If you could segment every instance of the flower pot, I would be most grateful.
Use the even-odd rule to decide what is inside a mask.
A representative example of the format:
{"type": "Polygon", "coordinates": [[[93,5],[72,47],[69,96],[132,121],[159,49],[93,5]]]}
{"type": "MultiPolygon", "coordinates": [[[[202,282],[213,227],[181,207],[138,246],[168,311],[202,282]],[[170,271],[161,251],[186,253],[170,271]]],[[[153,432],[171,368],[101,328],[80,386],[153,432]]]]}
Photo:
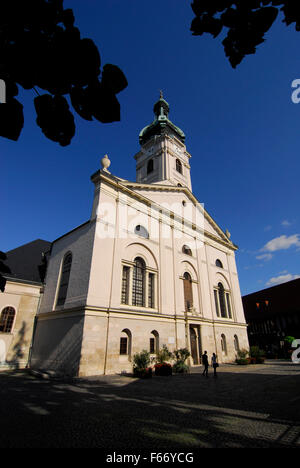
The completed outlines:
{"type": "Polygon", "coordinates": [[[155,367],[155,375],[160,376],[167,376],[172,375],[172,368],[170,364],[166,363],[161,363],[163,364],[157,364],[153,367],[155,367]]]}

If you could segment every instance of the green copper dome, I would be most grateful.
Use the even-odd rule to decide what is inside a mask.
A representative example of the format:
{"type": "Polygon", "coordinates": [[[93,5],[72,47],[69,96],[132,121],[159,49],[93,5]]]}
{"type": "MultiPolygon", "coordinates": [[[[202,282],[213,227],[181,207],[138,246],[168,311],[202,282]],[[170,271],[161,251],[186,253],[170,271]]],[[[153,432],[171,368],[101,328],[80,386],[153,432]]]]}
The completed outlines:
{"type": "Polygon", "coordinates": [[[180,141],[185,142],[185,135],[181,129],[173,124],[168,118],[169,112],[169,105],[163,98],[162,91],[160,94],[160,98],[155,104],[153,109],[155,116],[154,121],[149,125],[143,128],[139,135],[139,141],[142,146],[144,144],[154,136],[159,135],[163,135],[176,136],[180,141]]]}

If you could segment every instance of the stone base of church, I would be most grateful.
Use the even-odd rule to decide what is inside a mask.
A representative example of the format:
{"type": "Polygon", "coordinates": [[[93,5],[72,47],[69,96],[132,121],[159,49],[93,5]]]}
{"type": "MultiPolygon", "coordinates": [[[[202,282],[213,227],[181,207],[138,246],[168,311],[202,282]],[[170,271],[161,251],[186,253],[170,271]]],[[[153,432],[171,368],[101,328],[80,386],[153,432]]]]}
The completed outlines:
{"type": "Polygon", "coordinates": [[[191,351],[190,365],[201,365],[201,356],[205,349],[210,359],[213,352],[217,354],[219,362],[234,362],[236,358],[236,351],[234,343],[235,336],[237,336],[240,349],[248,347],[247,333],[245,324],[227,323],[213,323],[200,317],[189,317],[186,321],[184,316],[178,317],[162,315],[130,313],[119,311],[107,311],[94,308],[82,309],[40,314],[38,318],[30,365],[32,369],[44,370],[63,375],[82,377],[96,375],[128,373],[133,373],[133,357],[135,353],[150,349],[150,337],[157,336],[159,349],[165,344],[170,351],[181,348],[187,348],[191,351]],[[120,354],[120,338],[122,334],[128,337],[128,354],[120,354]],[[225,351],[221,345],[222,335],[225,335],[226,345],[225,351]]]}

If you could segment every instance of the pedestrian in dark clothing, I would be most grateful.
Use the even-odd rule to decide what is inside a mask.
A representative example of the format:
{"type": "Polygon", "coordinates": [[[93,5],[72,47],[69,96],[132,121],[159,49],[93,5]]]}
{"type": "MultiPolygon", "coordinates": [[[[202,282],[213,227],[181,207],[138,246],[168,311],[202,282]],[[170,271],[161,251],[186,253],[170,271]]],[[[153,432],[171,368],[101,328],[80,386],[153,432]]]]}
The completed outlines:
{"type": "Polygon", "coordinates": [[[214,370],[214,377],[218,377],[217,376],[216,368],[219,366],[217,361],[217,357],[215,353],[213,353],[211,361],[211,364],[214,370]]]}
{"type": "Polygon", "coordinates": [[[209,367],[208,360],[207,351],[204,351],[204,354],[202,356],[202,363],[204,366],[204,370],[202,375],[208,377],[208,365],[209,367]]]}

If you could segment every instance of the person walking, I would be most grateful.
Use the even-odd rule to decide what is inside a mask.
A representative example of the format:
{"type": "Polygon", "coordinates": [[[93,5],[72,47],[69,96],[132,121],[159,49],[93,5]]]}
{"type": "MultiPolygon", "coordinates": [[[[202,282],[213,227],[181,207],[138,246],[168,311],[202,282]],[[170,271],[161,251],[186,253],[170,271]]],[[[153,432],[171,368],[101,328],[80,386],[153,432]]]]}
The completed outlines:
{"type": "Polygon", "coordinates": [[[215,353],[213,353],[211,361],[211,364],[214,370],[214,377],[218,377],[217,376],[216,368],[219,366],[217,361],[217,357],[215,353]]]}
{"type": "Polygon", "coordinates": [[[204,366],[204,370],[202,375],[208,377],[208,366],[209,366],[208,362],[208,358],[207,351],[204,351],[204,354],[202,356],[202,363],[204,366]]]}

